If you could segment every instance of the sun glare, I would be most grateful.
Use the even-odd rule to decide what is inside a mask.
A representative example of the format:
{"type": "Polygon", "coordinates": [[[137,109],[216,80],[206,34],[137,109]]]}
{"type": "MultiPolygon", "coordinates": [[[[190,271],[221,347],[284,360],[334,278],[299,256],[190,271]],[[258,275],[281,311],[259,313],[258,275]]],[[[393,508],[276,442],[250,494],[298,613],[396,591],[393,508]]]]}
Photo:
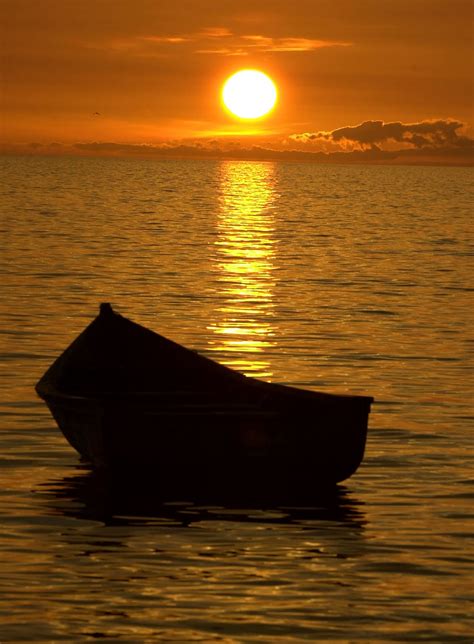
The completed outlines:
{"type": "Polygon", "coordinates": [[[269,76],[260,71],[252,69],[245,69],[237,72],[228,78],[223,87],[222,92],[222,101],[227,110],[237,117],[244,119],[257,119],[269,113],[275,105],[277,98],[277,90],[275,85],[269,76]]]}

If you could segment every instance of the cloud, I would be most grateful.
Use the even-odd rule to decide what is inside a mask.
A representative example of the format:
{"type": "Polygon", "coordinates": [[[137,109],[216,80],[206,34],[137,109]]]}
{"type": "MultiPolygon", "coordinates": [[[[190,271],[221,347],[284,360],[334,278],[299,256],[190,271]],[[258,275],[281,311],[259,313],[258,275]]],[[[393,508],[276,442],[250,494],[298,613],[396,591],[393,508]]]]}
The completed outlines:
{"type": "Polygon", "coordinates": [[[357,126],[340,128],[331,132],[306,133],[283,139],[273,136],[203,136],[190,139],[172,140],[153,144],[123,143],[111,141],[79,142],[71,144],[49,143],[11,144],[0,144],[0,153],[7,154],[75,155],[175,159],[206,159],[221,160],[292,161],[328,164],[414,164],[470,166],[474,165],[474,140],[457,134],[462,124],[456,121],[438,120],[406,125],[402,127],[392,128],[380,121],[366,122],[376,126],[357,126]],[[396,135],[405,142],[407,127],[411,142],[400,149],[382,149],[382,145],[388,141],[394,141],[396,135]],[[436,142],[426,146],[424,141],[429,139],[436,142]],[[354,147],[344,147],[341,142],[348,142],[354,147]]]}
{"type": "Polygon", "coordinates": [[[461,121],[449,119],[422,121],[417,123],[385,122],[378,120],[366,121],[358,125],[339,128],[329,132],[322,131],[310,133],[295,134],[290,136],[292,140],[305,143],[330,142],[346,149],[348,145],[356,149],[373,149],[385,143],[401,143],[404,147],[420,149],[442,147],[460,148],[464,147],[469,148],[473,146],[474,140],[457,133],[464,125],[461,121]]]}
{"type": "Polygon", "coordinates": [[[317,150],[283,149],[275,147],[266,147],[260,144],[243,146],[239,140],[224,141],[216,138],[193,139],[185,142],[173,142],[156,145],[125,144],[109,142],[75,143],[74,148],[82,153],[99,155],[153,157],[160,158],[188,158],[275,161],[300,161],[320,163],[378,163],[460,165],[473,165],[474,161],[472,151],[468,146],[444,146],[425,148],[414,148],[395,150],[384,150],[376,145],[362,149],[327,151],[317,150]]]}
{"type": "Polygon", "coordinates": [[[228,37],[232,36],[232,32],[226,27],[219,26],[215,27],[207,27],[203,29],[198,33],[205,37],[218,38],[228,37]]]}
{"type": "Polygon", "coordinates": [[[273,38],[256,35],[243,36],[242,39],[249,41],[254,48],[259,48],[263,51],[272,52],[305,52],[327,47],[332,47],[339,46],[346,47],[352,44],[348,42],[315,39],[299,38],[273,38]]]}
{"type": "Polygon", "coordinates": [[[235,34],[228,28],[224,26],[209,26],[194,32],[140,36],[126,40],[114,40],[110,45],[112,50],[134,52],[140,54],[144,48],[155,47],[158,51],[167,46],[186,45],[191,47],[195,53],[228,56],[246,56],[250,54],[260,53],[309,52],[328,47],[348,47],[352,43],[338,40],[312,39],[291,36],[279,37],[273,37],[263,34],[235,34]]]}
{"type": "Polygon", "coordinates": [[[156,43],[179,44],[188,41],[190,37],[181,36],[175,35],[177,36],[145,36],[141,37],[141,40],[156,43]]]}
{"type": "Polygon", "coordinates": [[[249,52],[243,49],[233,48],[220,47],[222,48],[217,48],[197,49],[194,53],[204,54],[208,54],[228,56],[247,56],[249,52]]]}
{"type": "Polygon", "coordinates": [[[167,143],[155,145],[147,144],[131,144],[108,142],[77,143],[72,146],[77,150],[86,153],[91,153],[100,155],[153,157],[164,158],[197,158],[220,159],[253,160],[281,160],[329,162],[364,162],[376,160],[388,160],[396,158],[396,153],[379,150],[357,150],[349,154],[340,152],[329,154],[321,151],[316,152],[297,150],[285,150],[268,148],[258,145],[242,146],[239,141],[221,141],[214,139],[196,139],[185,143],[167,143]]]}

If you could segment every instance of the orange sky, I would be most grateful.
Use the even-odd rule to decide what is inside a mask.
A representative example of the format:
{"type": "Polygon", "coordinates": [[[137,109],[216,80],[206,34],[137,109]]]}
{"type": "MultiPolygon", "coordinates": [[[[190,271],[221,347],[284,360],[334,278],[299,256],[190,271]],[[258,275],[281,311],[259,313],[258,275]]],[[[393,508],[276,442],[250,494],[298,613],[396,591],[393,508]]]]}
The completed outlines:
{"type": "Polygon", "coordinates": [[[366,158],[402,148],[407,159],[424,158],[433,153],[462,162],[472,156],[473,115],[472,104],[472,1],[460,0],[239,0],[1,0],[2,58],[2,142],[6,151],[19,143],[32,152],[58,150],[117,154],[156,153],[225,151],[246,148],[287,152],[364,152],[366,158]],[[223,111],[218,98],[223,81],[234,71],[247,67],[259,68],[272,76],[281,91],[278,106],[266,120],[247,124],[238,123],[223,111]]]}

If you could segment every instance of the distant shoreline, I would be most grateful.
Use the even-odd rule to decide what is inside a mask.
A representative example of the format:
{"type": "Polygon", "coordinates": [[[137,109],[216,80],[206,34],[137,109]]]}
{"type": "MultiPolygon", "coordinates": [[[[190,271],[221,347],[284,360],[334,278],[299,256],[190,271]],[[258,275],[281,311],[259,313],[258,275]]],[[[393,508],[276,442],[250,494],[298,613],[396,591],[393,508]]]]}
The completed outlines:
{"type": "Polygon", "coordinates": [[[451,167],[474,167],[474,154],[464,149],[450,150],[451,155],[441,157],[439,149],[433,154],[418,150],[382,151],[376,152],[372,150],[328,153],[320,152],[288,151],[267,150],[262,148],[236,151],[232,153],[209,150],[197,150],[185,149],[165,150],[152,146],[121,146],[120,144],[78,144],[82,147],[41,145],[33,147],[18,145],[0,145],[0,156],[9,157],[46,157],[134,159],[179,160],[264,162],[305,163],[321,165],[422,166],[451,167]],[[122,150],[126,147],[130,150],[122,150]]]}

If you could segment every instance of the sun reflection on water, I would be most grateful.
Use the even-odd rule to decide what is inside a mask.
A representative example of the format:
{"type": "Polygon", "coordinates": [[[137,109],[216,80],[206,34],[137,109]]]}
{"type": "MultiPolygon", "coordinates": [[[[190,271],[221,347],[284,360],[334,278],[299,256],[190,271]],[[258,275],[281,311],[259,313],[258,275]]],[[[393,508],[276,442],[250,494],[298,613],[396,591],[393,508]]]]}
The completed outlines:
{"type": "Polygon", "coordinates": [[[217,272],[219,304],[215,322],[208,328],[213,331],[211,350],[219,352],[222,362],[248,375],[270,378],[272,374],[269,357],[274,332],[272,323],[274,302],[276,241],[275,236],[275,169],[272,163],[246,163],[229,161],[220,164],[220,192],[214,267],[217,272]]]}

